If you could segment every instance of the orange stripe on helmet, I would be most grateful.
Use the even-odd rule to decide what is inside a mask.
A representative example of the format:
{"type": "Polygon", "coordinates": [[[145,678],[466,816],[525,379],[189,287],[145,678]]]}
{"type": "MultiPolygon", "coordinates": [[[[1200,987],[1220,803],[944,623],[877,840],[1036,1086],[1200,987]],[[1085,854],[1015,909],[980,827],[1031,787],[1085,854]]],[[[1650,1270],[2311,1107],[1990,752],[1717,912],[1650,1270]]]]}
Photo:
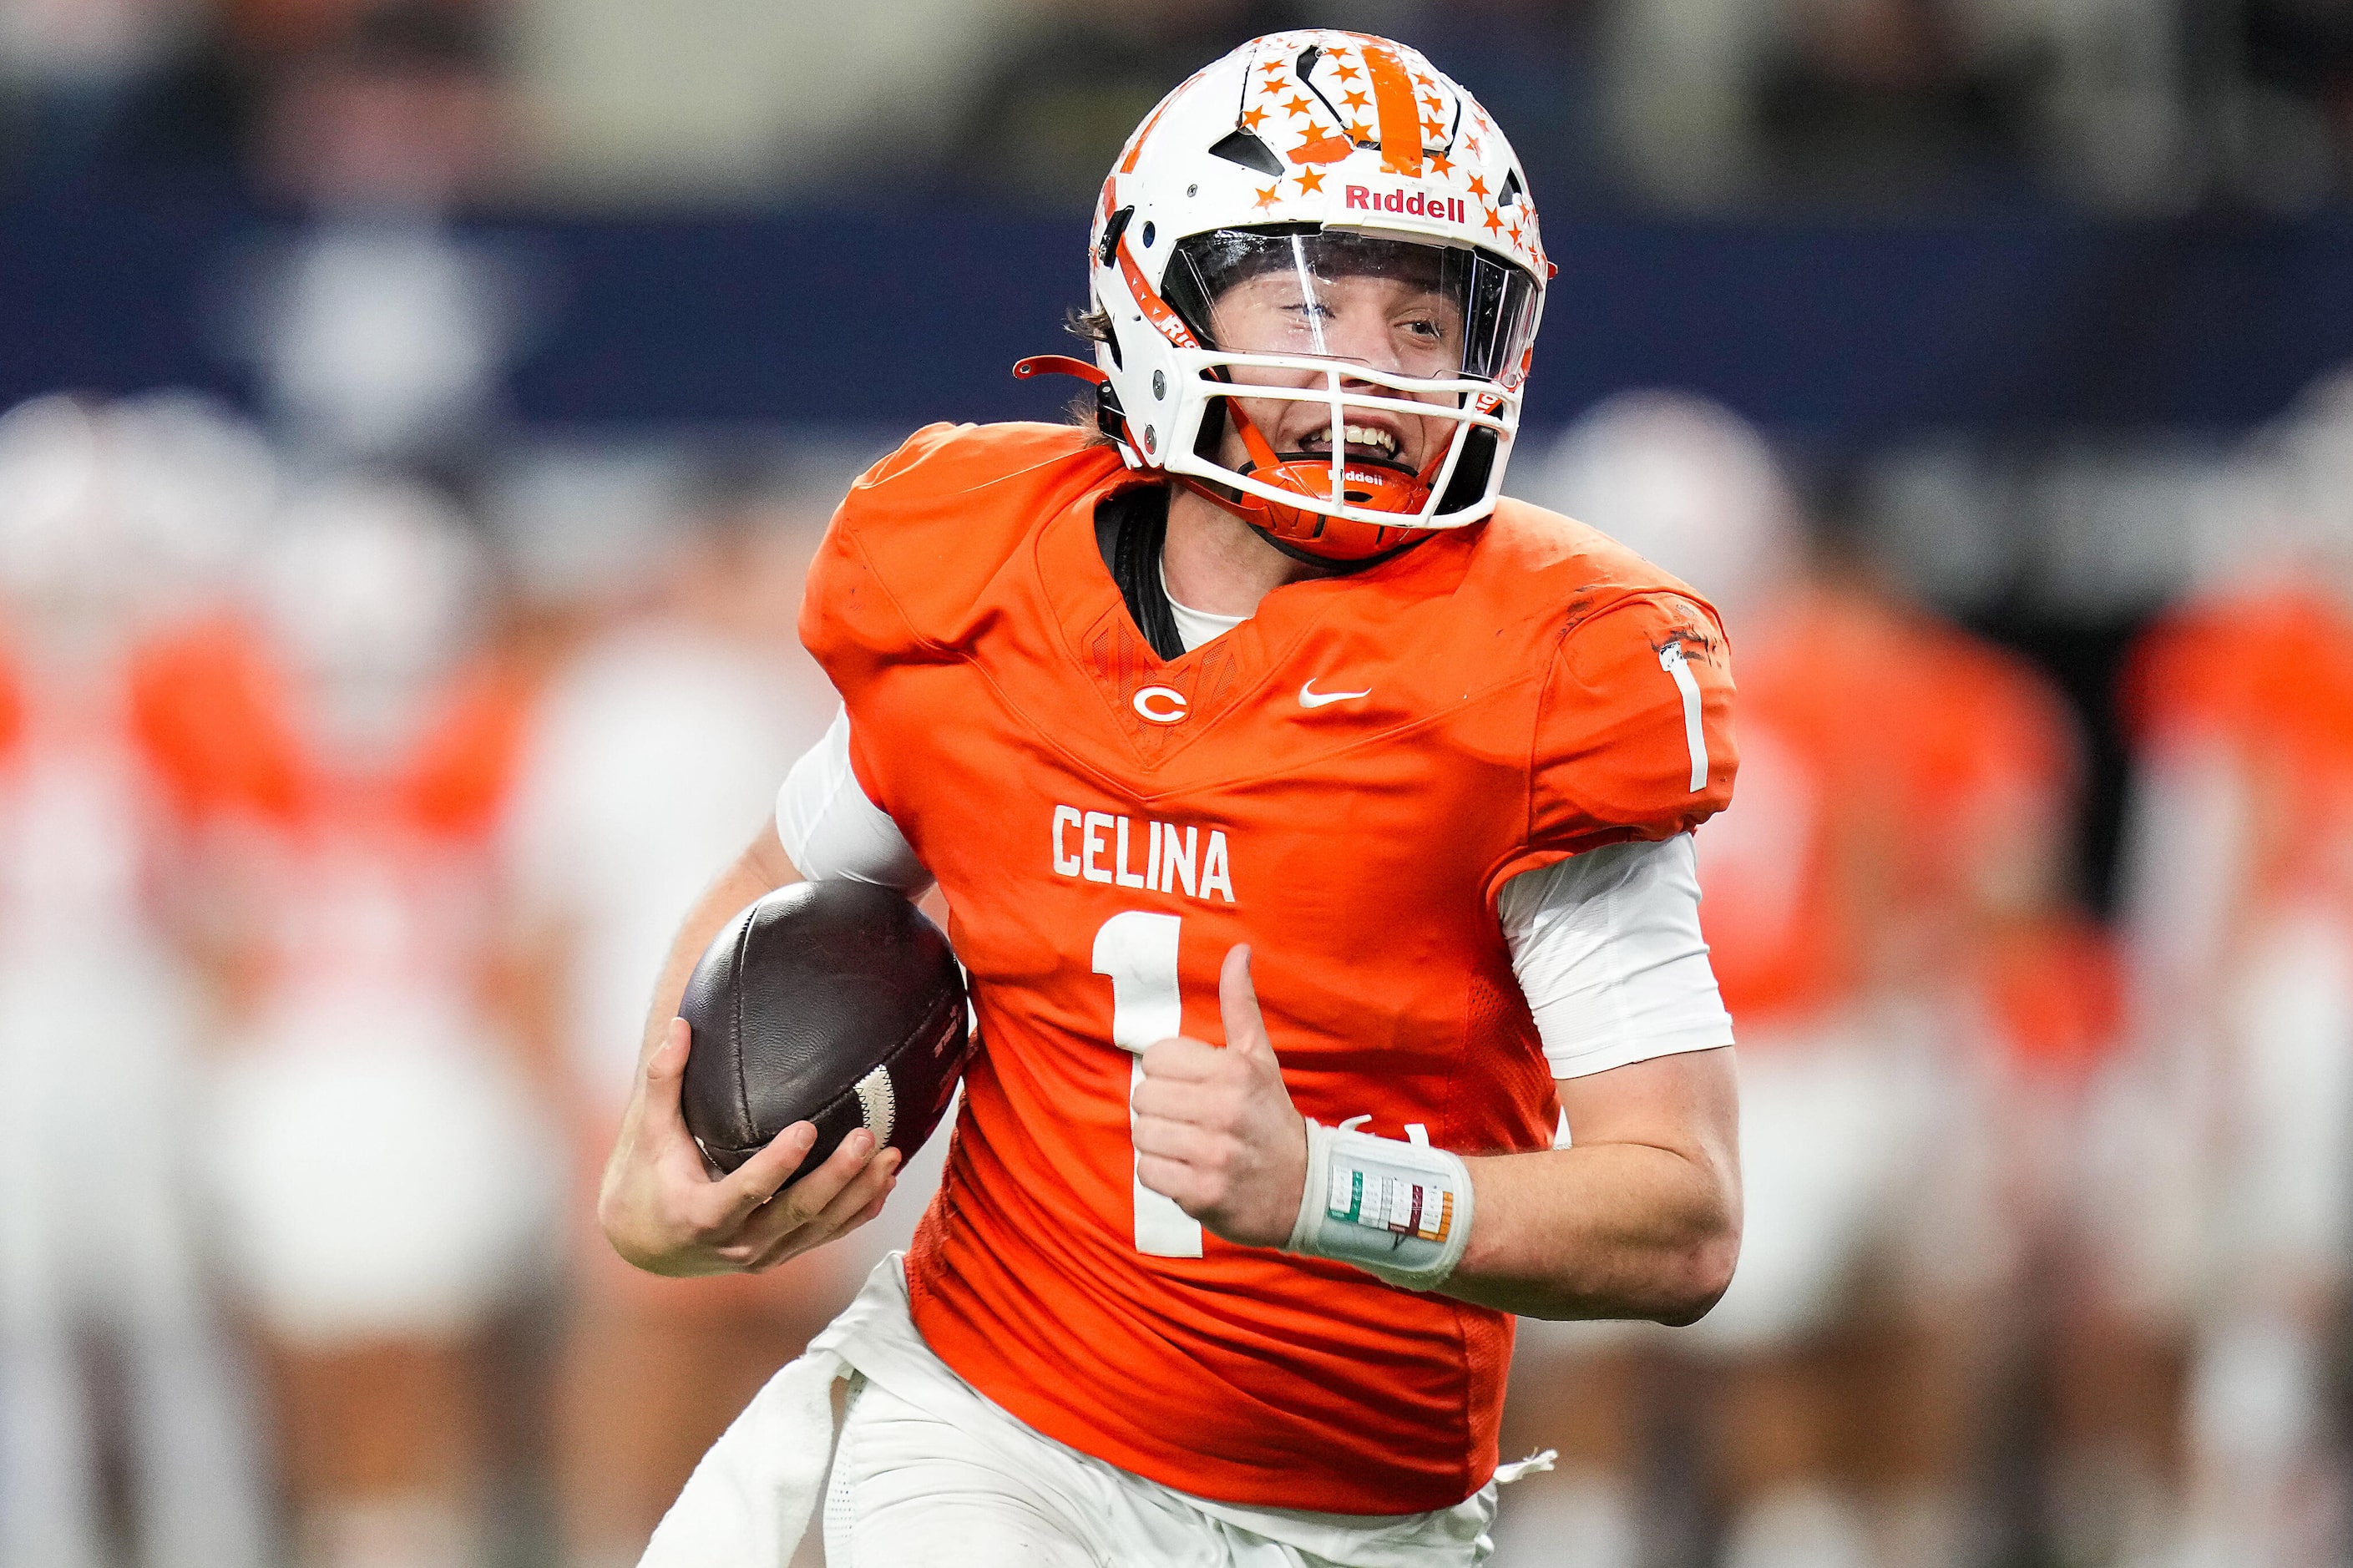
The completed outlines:
{"type": "Polygon", "coordinates": [[[1423,139],[1419,102],[1406,68],[1392,49],[1369,45],[1360,50],[1371,78],[1378,122],[1378,140],[1387,171],[1418,179],[1423,173],[1423,139]]]}
{"type": "Polygon", "coordinates": [[[1198,347],[1198,341],[1180,317],[1150,286],[1134,258],[1123,237],[1116,247],[1117,264],[1131,293],[1148,321],[1176,346],[1182,348],[1198,347]]]}

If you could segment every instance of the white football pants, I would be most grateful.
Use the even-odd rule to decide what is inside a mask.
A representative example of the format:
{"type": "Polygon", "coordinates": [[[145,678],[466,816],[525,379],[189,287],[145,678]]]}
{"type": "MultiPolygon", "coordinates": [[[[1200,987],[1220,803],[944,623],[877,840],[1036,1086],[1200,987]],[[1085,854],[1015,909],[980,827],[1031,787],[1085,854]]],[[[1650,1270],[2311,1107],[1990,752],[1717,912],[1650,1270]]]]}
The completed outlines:
{"type": "Polygon", "coordinates": [[[970,1568],[1096,1568],[1100,1565],[1148,1563],[1176,1568],[1328,1568],[1334,1563],[1201,1512],[1179,1494],[1080,1455],[1029,1431],[981,1430],[940,1420],[862,1378],[853,1387],[824,1509],[828,1568],[893,1568],[905,1563],[954,1562],[970,1568]]]}
{"type": "Polygon", "coordinates": [[[188,1080],[197,1016],[184,978],[153,950],[127,942],[0,962],[0,1563],[15,1568],[98,1568],[115,1560],[101,1489],[100,1433],[105,1405],[87,1382],[81,1351],[93,1340],[104,1348],[120,1381],[120,1411],[141,1560],[153,1568],[257,1568],[269,1557],[266,1490],[243,1373],[207,1300],[197,1211],[191,1199],[188,1080]]]}
{"type": "Polygon", "coordinates": [[[828,1447],[834,1458],[824,1512],[828,1568],[953,1562],[962,1568],[1091,1568],[1146,1563],[1176,1568],[1475,1568],[1487,1560],[1498,1487],[1551,1457],[1501,1468],[1496,1479],[1453,1508],[1402,1516],[1358,1516],[1238,1506],[1189,1496],[1075,1450],[1039,1434],[975,1391],[935,1356],[913,1326],[899,1254],[879,1264],[857,1300],[796,1361],[777,1374],[707,1454],[653,1538],[640,1568],[780,1568],[802,1534],[828,1447]],[[831,1443],[830,1385],[853,1372],[851,1401],[838,1447],[831,1443]]]}

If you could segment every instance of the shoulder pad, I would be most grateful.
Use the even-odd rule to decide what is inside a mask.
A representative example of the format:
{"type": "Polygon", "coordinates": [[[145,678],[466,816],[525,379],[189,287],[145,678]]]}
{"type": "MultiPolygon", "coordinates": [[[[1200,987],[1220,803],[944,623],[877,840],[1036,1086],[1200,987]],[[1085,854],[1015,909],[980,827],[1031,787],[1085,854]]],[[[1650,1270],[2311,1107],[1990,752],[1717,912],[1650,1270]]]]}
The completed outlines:
{"type": "Polygon", "coordinates": [[[1535,855],[1518,868],[1607,843],[1630,839],[1656,840],[1693,829],[1729,804],[1738,759],[1731,724],[1733,686],[1729,651],[1715,611],[1695,596],[1669,588],[1628,586],[1571,625],[1558,646],[1537,708],[1531,755],[1529,845],[1535,855]]]}
{"type": "Polygon", "coordinates": [[[834,516],[810,570],[800,616],[801,638],[841,688],[859,660],[893,659],[955,647],[968,636],[981,591],[1041,524],[1120,465],[1118,456],[1073,426],[1008,424],[927,426],[854,482],[834,516]]]}
{"type": "Polygon", "coordinates": [[[1485,526],[1474,560],[1472,577],[1528,616],[1552,621],[1566,628],[1633,595],[1662,591],[1704,606],[1705,600],[1688,585],[1598,530],[1564,515],[1505,497],[1485,526]]]}

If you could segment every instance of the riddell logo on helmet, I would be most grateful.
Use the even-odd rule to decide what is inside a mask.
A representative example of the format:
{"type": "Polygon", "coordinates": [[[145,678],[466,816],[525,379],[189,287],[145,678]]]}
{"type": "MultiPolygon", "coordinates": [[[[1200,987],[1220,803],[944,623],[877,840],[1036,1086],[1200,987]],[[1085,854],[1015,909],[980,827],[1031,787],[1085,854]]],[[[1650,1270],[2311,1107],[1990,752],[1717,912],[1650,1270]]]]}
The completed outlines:
{"type": "Polygon", "coordinates": [[[1345,209],[1409,214],[1460,223],[1467,222],[1467,208],[1460,197],[1430,195],[1400,188],[1382,192],[1366,186],[1351,184],[1345,187],[1345,209]]]}

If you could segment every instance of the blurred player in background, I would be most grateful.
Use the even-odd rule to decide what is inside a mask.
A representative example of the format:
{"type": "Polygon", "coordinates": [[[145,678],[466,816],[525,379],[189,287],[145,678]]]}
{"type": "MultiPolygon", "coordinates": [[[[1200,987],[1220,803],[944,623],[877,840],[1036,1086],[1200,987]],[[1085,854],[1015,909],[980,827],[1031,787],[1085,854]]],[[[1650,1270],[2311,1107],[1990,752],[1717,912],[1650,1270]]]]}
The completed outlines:
{"type": "Polygon", "coordinates": [[[643,1029],[644,984],[711,871],[756,829],[772,805],[776,780],[826,727],[832,693],[791,632],[815,529],[794,529],[765,474],[715,475],[681,524],[622,560],[628,582],[570,587],[572,598],[600,599],[603,621],[541,695],[506,833],[546,1055],[555,1060],[573,1158],[573,1294],[558,1394],[557,1479],[570,1561],[581,1568],[633,1562],[697,1459],[761,1384],[850,1298],[859,1275],[825,1253],[774,1275],[680,1282],[634,1271],[613,1254],[594,1224],[595,1177],[616,1135],[643,1029]]]}
{"type": "Polygon", "coordinates": [[[489,1387],[479,1340],[491,1318],[549,1260],[555,1160],[547,1123],[497,1015],[492,831],[511,784],[529,696],[526,680],[479,651],[485,588],[479,542],[438,495],[404,480],[353,477],[322,481],[299,495],[258,560],[249,614],[205,625],[163,653],[164,713],[193,756],[191,803],[209,818],[220,935],[241,981],[209,1133],[238,1280],[270,1348],[300,1561],[322,1568],[470,1564],[482,1550],[489,1387]]]}
{"type": "Polygon", "coordinates": [[[2291,421],[2251,449],[2232,498],[2228,551],[2206,588],[2160,619],[2136,650],[2125,693],[2137,753],[2125,881],[2134,983],[2133,1050],[2102,1086],[2084,1229],[2096,1267],[2090,1308],[2071,1348],[2073,1515],[2121,1521],[2096,1547],[2115,1562],[2274,1566],[2342,1560],[2348,1544],[2340,1369],[2353,1229],[2353,375],[2318,386],[2291,421]]]}
{"type": "MultiPolygon", "coordinates": [[[[1741,1134],[1749,1201],[1741,1270],[1716,1311],[1672,1346],[1705,1363],[1713,1476],[1729,1516],[1722,1559],[1733,1568],[1847,1568],[1878,1561],[1954,1566],[1981,1559],[1976,1468],[1984,1460],[1986,1373],[2005,1325],[1996,1313],[2015,1258],[2014,1205],[1995,1176],[2014,971],[2063,926],[2058,848],[2073,783],[2073,742],[2057,696],[2019,662],[1812,555],[1792,490],[1760,437],[1724,408],[1669,394],[1633,394],[1605,403],[1566,435],[1536,491],[1692,578],[1720,605],[1740,654],[1742,785],[1739,802],[1698,839],[1709,950],[1742,1041],[1741,1134]]],[[[1568,1423],[1563,1468],[1531,1483],[1501,1561],[1630,1568],[1641,1560],[1642,1357],[1659,1345],[1563,1324],[1528,1332],[1514,1384],[1514,1421],[1529,1433],[1568,1423]]]]}
{"type": "Polygon", "coordinates": [[[790,1553],[826,1452],[832,1384],[856,1371],[825,1514],[831,1562],[1473,1564],[1506,1480],[1494,1434],[1514,1313],[1691,1321],[1724,1289],[1739,1232],[1730,1032],[1699,940],[1691,833],[1730,795],[1729,667],[1715,614],[1673,580],[1589,529],[1498,497],[1550,267],[1518,160],[1480,106],[1416,52],[1366,35],[1314,30],[1259,39],[1195,74],[1140,125],[1103,186],[1088,257],[1096,352],[1087,426],[930,426],[855,484],[820,550],[800,624],[846,709],[786,777],[776,816],[698,903],[673,946],[599,1213],[617,1249],[646,1268],[681,1274],[765,1268],[872,1216],[895,1170],[865,1130],[781,1194],[816,1129],[792,1128],[723,1182],[710,1181],[676,1110],[688,1033],[673,1005],[709,935],[749,899],[807,874],[944,890],[981,1026],[941,1190],[913,1243],[714,1446],[655,1536],[649,1563],[773,1564],[790,1553]],[[1564,1113],[1577,1146],[1546,1147],[1564,1113]]]}
{"type": "Polygon", "coordinates": [[[47,1568],[94,1568],[132,1560],[129,1543],[114,1539],[100,1455],[127,1458],[127,1522],[142,1562],[197,1568],[259,1568],[270,1554],[252,1409],[208,1296],[212,1260],[202,1244],[191,1100],[208,1018],[189,928],[186,754],[154,722],[154,641],[227,590],[227,572],[274,503],[275,467],[256,436],[200,404],[153,396],[110,405],[43,398],[0,417],[0,1562],[47,1568]]]}

